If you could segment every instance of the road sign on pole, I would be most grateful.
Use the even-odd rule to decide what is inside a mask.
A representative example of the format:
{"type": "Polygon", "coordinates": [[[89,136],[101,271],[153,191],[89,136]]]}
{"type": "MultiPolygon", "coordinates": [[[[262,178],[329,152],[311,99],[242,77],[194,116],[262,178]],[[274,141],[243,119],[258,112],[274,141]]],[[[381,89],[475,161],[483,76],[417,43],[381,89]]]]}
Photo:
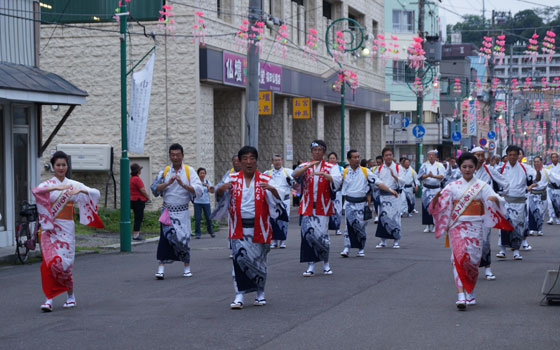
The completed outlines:
{"type": "Polygon", "coordinates": [[[487,135],[489,137],[487,138],[491,140],[495,139],[496,135],[497,134],[493,131],[489,131],[487,135]]]}
{"type": "Polygon", "coordinates": [[[456,142],[460,141],[462,137],[461,132],[457,131],[456,131],[452,133],[451,137],[454,142],[456,142]]]}
{"type": "Polygon", "coordinates": [[[426,131],[424,127],[421,125],[416,125],[412,130],[413,135],[417,138],[421,138],[425,135],[426,131]]]}
{"type": "Polygon", "coordinates": [[[488,145],[489,150],[491,151],[495,150],[496,146],[494,141],[490,141],[488,145]]]}
{"type": "Polygon", "coordinates": [[[403,129],[407,128],[410,124],[410,119],[407,117],[403,117],[402,120],[402,127],[403,129]]]}
{"type": "Polygon", "coordinates": [[[486,145],[488,142],[486,138],[482,138],[479,140],[479,144],[483,147],[486,146],[486,145]]]}

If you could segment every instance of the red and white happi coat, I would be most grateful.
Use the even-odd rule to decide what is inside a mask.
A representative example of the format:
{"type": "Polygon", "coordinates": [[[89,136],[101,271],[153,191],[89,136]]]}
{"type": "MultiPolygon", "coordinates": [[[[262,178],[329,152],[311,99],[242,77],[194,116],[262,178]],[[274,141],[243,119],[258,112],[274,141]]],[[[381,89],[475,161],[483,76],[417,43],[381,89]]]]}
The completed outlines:
{"type": "MultiPolygon", "coordinates": [[[[315,215],[330,216],[335,214],[334,202],[331,198],[331,192],[330,183],[324,176],[318,176],[317,192],[315,206],[315,215]]],[[[314,180],[315,182],[314,170],[315,166],[312,166],[303,173],[303,184],[302,182],[303,191],[302,198],[300,202],[299,213],[300,215],[311,216],[313,215],[314,193],[314,180]]],[[[334,165],[323,160],[320,165],[319,172],[329,173],[334,165]]],[[[300,165],[300,167],[304,167],[310,163],[307,162],[300,165]]]]}
{"type": "MultiPolygon", "coordinates": [[[[269,204],[267,200],[267,191],[258,184],[264,182],[268,183],[271,178],[270,176],[256,171],[254,175],[254,207],[255,205],[253,240],[254,243],[270,243],[272,235],[272,230],[270,222],[271,213],[269,204]]],[[[245,181],[242,171],[230,175],[231,186],[230,189],[230,200],[228,208],[229,214],[229,239],[243,239],[243,232],[241,210],[244,183],[245,181]]]]}
{"type": "Polygon", "coordinates": [[[98,228],[104,228],[103,224],[97,213],[97,204],[101,195],[98,190],[87,187],[79,182],[65,178],[62,183],[55,177],[43,182],[32,190],[36,199],[39,221],[42,230],[40,239],[43,261],[41,267],[42,284],[45,295],[50,298],[73,288],[72,270],[75,252],[75,236],[73,216],[74,202],[79,206],[80,223],[98,228]],[[50,192],[46,191],[51,187],[60,185],[71,185],[72,188],[62,191],[55,190],[50,192]],[[71,190],[76,189],[87,189],[88,194],[81,193],[70,195],[71,190]]]}
{"type": "Polygon", "coordinates": [[[512,229],[504,213],[505,201],[493,191],[492,187],[485,182],[473,177],[469,182],[462,178],[450,183],[441,191],[441,195],[437,201],[431,200],[429,210],[434,218],[436,239],[447,232],[451,243],[453,263],[457,273],[456,285],[463,288],[470,293],[474,289],[478,275],[478,270],[482,252],[483,231],[484,227],[503,229],[512,229]],[[488,200],[488,196],[496,196],[500,201],[500,207],[488,200]]]}

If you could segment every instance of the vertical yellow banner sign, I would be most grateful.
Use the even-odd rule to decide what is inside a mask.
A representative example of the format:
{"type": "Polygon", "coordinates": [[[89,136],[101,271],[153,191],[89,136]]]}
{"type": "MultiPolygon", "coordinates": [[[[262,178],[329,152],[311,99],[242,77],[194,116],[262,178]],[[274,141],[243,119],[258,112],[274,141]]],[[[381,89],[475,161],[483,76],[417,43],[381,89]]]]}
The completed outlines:
{"type": "Polygon", "coordinates": [[[310,119],[311,117],[311,99],[309,98],[294,98],[292,99],[293,105],[293,118],[296,119],[310,119]]]}

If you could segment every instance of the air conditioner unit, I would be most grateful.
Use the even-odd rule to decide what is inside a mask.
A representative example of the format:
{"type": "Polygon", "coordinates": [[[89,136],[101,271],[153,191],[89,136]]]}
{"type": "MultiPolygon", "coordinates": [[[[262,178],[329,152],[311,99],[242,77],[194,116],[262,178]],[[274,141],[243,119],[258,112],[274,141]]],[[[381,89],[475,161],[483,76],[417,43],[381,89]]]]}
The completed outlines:
{"type": "Polygon", "coordinates": [[[558,270],[548,270],[545,275],[545,277],[542,288],[542,294],[546,296],[547,302],[554,301],[560,301],[560,278],[558,270]]]}
{"type": "Polygon", "coordinates": [[[109,171],[111,168],[111,157],[112,147],[108,144],[57,144],[57,151],[63,151],[72,157],[72,171],[109,171]]]}

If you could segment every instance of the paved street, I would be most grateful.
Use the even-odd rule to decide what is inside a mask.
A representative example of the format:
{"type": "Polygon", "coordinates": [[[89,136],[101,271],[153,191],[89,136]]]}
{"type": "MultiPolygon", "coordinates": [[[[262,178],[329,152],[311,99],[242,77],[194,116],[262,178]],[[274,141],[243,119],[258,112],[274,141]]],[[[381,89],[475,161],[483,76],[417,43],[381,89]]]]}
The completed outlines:
{"type": "MultiPolygon", "coordinates": [[[[317,275],[311,278],[302,277],[305,266],[299,263],[299,231],[296,220],[291,224],[287,250],[272,250],[269,256],[269,273],[266,292],[269,304],[264,307],[251,306],[254,295],[247,296],[245,309],[236,312],[228,309],[233,297],[229,252],[226,248],[225,229],[221,230],[215,239],[192,240],[192,278],[183,278],[181,264],[168,265],[164,282],[154,280],[156,243],[137,246],[132,254],[108,253],[79,256],[76,260],[74,272],[77,307],[71,310],[61,309],[66,296],[56,297],[53,314],[40,313],[39,307],[44,299],[40,285],[39,264],[0,268],[1,301],[0,342],[2,349],[106,348],[137,349],[175,348],[188,349],[352,349],[356,348],[397,349],[560,349],[560,308],[556,306],[539,306],[541,288],[546,269],[557,269],[560,262],[560,226],[545,226],[545,236],[529,238],[534,251],[523,252],[524,262],[512,261],[510,252],[507,260],[493,263],[497,281],[480,280],[477,289],[478,305],[459,313],[454,306],[456,295],[449,258],[450,250],[443,247],[444,239],[435,240],[433,234],[423,233],[419,215],[404,220],[404,231],[401,249],[375,249],[374,224],[369,225],[366,258],[356,258],[354,249],[351,258],[343,259],[338,254],[343,248],[343,237],[331,235],[331,266],[334,272],[332,276],[317,275]]],[[[493,244],[497,235],[493,232],[493,244]]]]}

